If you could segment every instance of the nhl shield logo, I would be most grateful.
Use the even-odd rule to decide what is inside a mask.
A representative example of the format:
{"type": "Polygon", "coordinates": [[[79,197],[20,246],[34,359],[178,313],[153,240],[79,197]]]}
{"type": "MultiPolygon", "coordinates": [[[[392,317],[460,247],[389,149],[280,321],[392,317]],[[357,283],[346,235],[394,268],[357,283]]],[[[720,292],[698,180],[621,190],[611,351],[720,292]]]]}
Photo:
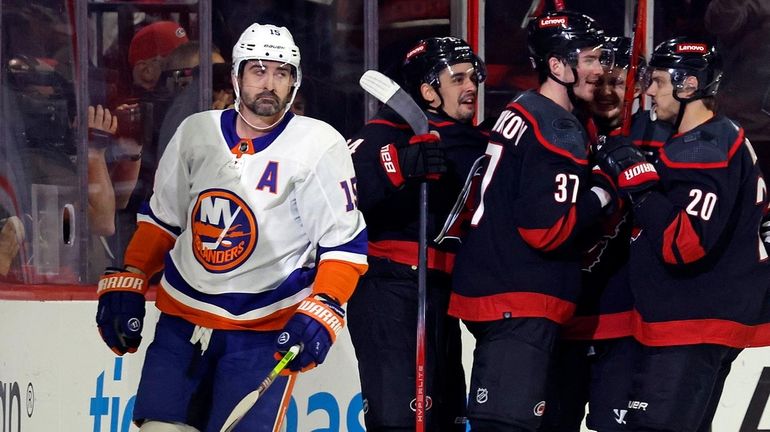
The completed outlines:
{"type": "Polygon", "coordinates": [[[230,191],[219,189],[211,189],[202,192],[198,197],[192,212],[192,218],[191,225],[193,237],[193,249],[194,255],[200,264],[208,271],[214,273],[221,273],[230,271],[241,265],[252,253],[257,242],[258,232],[255,218],[251,210],[242,199],[230,191]]]}
{"type": "Polygon", "coordinates": [[[480,404],[486,403],[488,400],[488,390],[485,388],[478,388],[477,391],[476,398],[476,402],[480,404]]]}

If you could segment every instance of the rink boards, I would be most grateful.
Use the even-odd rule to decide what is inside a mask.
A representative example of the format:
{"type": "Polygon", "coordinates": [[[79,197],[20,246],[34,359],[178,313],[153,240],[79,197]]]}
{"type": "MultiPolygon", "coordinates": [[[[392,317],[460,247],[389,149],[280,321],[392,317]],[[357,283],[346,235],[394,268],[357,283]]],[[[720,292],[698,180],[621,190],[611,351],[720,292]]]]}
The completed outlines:
{"type": "MultiPolygon", "coordinates": [[[[95,301],[48,301],[0,300],[0,431],[5,432],[72,432],[125,432],[138,430],[129,422],[144,353],[153,332],[158,311],[149,303],[142,349],[136,354],[117,357],[103,345],[94,323],[95,301]]],[[[338,339],[324,365],[300,377],[287,416],[287,431],[343,431],[354,432],[363,431],[363,411],[354,352],[346,330],[338,339]]],[[[712,427],[715,432],[761,432],[770,430],[770,348],[745,350],[734,364],[712,427]]],[[[470,365],[473,340],[466,332],[464,353],[466,365],[470,365]]]]}

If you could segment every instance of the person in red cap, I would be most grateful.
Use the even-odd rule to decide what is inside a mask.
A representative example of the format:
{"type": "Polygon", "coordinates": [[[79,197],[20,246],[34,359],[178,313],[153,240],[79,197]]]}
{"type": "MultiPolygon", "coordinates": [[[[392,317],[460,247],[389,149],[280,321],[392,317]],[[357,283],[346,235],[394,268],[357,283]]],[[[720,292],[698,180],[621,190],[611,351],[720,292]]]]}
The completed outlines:
{"type": "Polygon", "coordinates": [[[162,69],[162,59],[172,52],[177,47],[189,41],[185,30],[178,23],[171,21],[158,21],[142,28],[133,37],[129,46],[128,59],[133,71],[133,82],[136,87],[140,87],[146,90],[152,90],[158,82],[162,69]]]}
{"type": "Polygon", "coordinates": [[[174,21],[158,21],[144,26],[136,32],[131,41],[128,51],[128,61],[132,69],[132,84],[127,96],[120,98],[114,111],[119,119],[120,129],[117,134],[122,137],[132,139],[141,151],[137,152],[141,158],[138,180],[125,208],[118,211],[118,230],[111,240],[113,249],[121,254],[136,227],[136,214],[143,204],[150,196],[155,173],[160,125],[171,101],[171,95],[159,83],[166,59],[176,48],[189,42],[186,30],[174,21]]]}

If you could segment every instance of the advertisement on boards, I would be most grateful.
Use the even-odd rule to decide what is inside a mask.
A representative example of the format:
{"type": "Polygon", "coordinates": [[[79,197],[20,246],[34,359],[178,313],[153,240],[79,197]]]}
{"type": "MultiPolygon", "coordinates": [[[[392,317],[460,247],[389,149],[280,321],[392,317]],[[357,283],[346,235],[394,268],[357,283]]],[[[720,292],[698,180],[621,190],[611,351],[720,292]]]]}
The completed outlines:
{"type": "MultiPolygon", "coordinates": [[[[0,301],[0,316],[3,324],[0,332],[0,432],[134,432],[138,430],[131,421],[136,389],[146,348],[153,333],[158,314],[153,305],[149,303],[142,347],[136,354],[118,357],[106,348],[99,337],[94,320],[96,306],[94,301],[0,301]]],[[[354,352],[347,332],[343,332],[323,365],[300,376],[287,413],[286,428],[288,432],[327,431],[334,432],[364,432],[363,407],[354,352]]],[[[770,348],[745,350],[733,364],[713,425],[714,432],[770,432],[770,348]]],[[[464,333],[464,361],[468,371],[472,360],[473,337],[464,333]]],[[[264,377],[255,377],[256,383],[264,377]]]]}

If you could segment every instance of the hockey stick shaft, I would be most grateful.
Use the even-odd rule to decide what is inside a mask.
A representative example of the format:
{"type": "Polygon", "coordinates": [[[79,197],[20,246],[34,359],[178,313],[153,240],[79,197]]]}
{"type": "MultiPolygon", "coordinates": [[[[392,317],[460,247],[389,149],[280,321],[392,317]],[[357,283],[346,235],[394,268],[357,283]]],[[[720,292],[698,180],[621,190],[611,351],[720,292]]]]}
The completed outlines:
{"type": "Polygon", "coordinates": [[[644,41],[646,37],[646,20],[647,0],[637,0],[637,6],[635,24],[633,32],[633,42],[631,56],[629,60],[629,69],[627,73],[626,86],[623,101],[624,103],[622,113],[622,135],[626,137],[630,136],[632,121],[633,100],[637,82],[637,73],[639,65],[639,59],[642,54],[642,50],[644,46],[644,41]]]}
{"type": "Polygon", "coordinates": [[[300,345],[293,345],[286,353],[255,390],[246,395],[233,409],[220,430],[220,432],[231,432],[254,405],[262,394],[270,387],[280,373],[284,370],[288,363],[296,357],[300,350],[300,345]]]}
{"type": "Polygon", "coordinates": [[[542,5],[545,0],[532,0],[530,4],[529,8],[522,21],[520,27],[522,29],[526,29],[528,24],[530,20],[536,17],[542,13],[542,5]]]}
{"type": "MultiPolygon", "coordinates": [[[[426,427],[425,410],[426,403],[425,378],[426,362],[425,349],[426,315],[427,269],[427,217],[428,189],[427,182],[423,181],[420,185],[419,204],[418,275],[416,349],[415,376],[415,431],[424,432],[426,427]]],[[[389,78],[377,71],[369,70],[364,73],[360,81],[362,88],[390,107],[405,120],[416,134],[428,133],[428,122],[424,112],[408,94],[389,78]]]]}

